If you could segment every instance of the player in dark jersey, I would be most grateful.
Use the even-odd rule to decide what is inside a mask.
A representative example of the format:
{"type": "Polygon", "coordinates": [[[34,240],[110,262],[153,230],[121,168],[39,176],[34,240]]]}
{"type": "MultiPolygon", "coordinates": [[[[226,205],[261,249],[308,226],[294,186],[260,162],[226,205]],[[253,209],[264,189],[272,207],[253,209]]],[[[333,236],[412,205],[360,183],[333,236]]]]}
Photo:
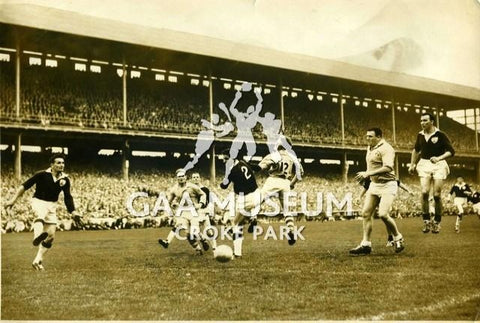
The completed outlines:
{"type": "Polygon", "coordinates": [[[37,172],[19,187],[14,197],[6,203],[5,207],[9,209],[14,205],[18,198],[26,191],[36,184],[35,191],[31,204],[32,209],[35,215],[33,227],[34,234],[33,245],[38,247],[38,251],[32,265],[35,270],[44,270],[43,261],[43,256],[52,246],[55,236],[57,221],[56,211],[59,195],[62,191],[64,195],[64,202],[68,211],[76,222],[81,220],[80,216],[75,210],[74,201],[70,191],[71,187],[71,183],[68,175],[64,173],[65,161],[65,156],[62,154],[54,154],[50,159],[50,167],[46,170],[37,172]]]}
{"type": "Polygon", "coordinates": [[[422,209],[424,225],[422,231],[427,234],[431,229],[433,233],[440,233],[440,224],[442,216],[442,209],[441,192],[443,184],[449,173],[449,168],[446,159],[450,157],[454,156],[455,152],[447,135],[434,126],[434,116],[428,113],[422,113],[420,120],[422,130],[417,135],[415,146],[411,155],[411,163],[409,169],[409,173],[413,174],[416,170],[420,178],[422,193],[422,209]],[[435,206],[435,215],[433,223],[430,222],[429,205],[429,198],[430,190],[433,185],[433,189],[435,206]]]}
{"type": "Polygon", "coordinates": [[[235,208],[235,214],[232,223],[232,227],[231,231],[233,236],[234,253],[234,257],[238,258],[242,256],[243,233],[243,223],[245,219],[245,215],[242,213],[246,213],[251,217],[255,217],[259,209],[261,202],[260,190],[259,190],[254,173],[250,164],[243,160],[235,159],[234,164],[227,178],[227,184],[223,183],[219,186],[223,189],[227,189],[230,183],[233,183],[233,188],[236,195],[235,208]]]}
{"type": "Polygon", "coordinates": [[[466,184],[464,180],[462,176],[458,177],[456,183],[452,187],[449,193],[449,199],[451,200],[453,196],[453,204],[457,207],[458,213],[455,226],[455,232],[460,234],[460,224],[462,220],[464,213],[463,206],[468,202],[468,198],[472,193],[471,189],[468,184],[466,184]]]}
{"type": "Polygon", "coordinates": [[[472,203],[474,212],[477,213],[478,218],[480,219],[480,191],[474,191],[468,198],[468,202],[472,203]]]}

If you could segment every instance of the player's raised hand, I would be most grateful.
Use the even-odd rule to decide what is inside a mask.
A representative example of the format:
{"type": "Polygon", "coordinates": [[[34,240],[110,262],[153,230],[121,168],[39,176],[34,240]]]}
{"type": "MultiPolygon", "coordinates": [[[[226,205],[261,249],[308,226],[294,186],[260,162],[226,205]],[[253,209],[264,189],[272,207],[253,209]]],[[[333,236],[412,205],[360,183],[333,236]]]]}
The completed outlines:
{"type": "Polygon", "coordinates": [[[248,82],[244,82],[242,85],[241,91],[242,90],[244,92],[246,92],[251,91],[252,87],[252,84],[248,82]]]}

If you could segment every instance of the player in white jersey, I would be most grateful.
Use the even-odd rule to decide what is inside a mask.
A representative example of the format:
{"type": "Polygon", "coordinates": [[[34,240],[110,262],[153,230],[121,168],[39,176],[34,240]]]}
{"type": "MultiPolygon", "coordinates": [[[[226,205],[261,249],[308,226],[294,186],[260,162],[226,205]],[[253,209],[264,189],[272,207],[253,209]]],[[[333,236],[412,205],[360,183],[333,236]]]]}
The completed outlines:
{"type": "Polygon", "coordinates": [[[365,181],[368,177],[372,181],[366,193],[362,211],[363,223],[363,238],[360,244],[348,252],[353,255],[367,255],[371,253],[372,247],[371,238],[373,223],[373,213],[378,205],[378,215],[385,225],[388,233],[393,235],[394,239],[394,249],[396,253],[401,252],[404,248],[403,236],[399,231],[395,222],[389,215],[389,211],[393,203],[398,190],[398,185],[394,171],[395,152],[392,146],[385,141],[381,129],[377,128],[369,128],[366,133],[366,138],[369,145],[367,149],[366,158],[367,170],[362,172],[358,172],[355,178],[359,181],[365,181]]]}
{"type": "Polygon", "coordinates": [[[269,175],[261,189],[261,195],[263,200],[277,194],[281,204],[281,208],[284,213],[284,219],[288,229],[288,241],[289,245],[294,245],[296,241],[296,237],[294,233],[294,219],[292,214],[286,214],[283,203],[285,194],[293,189],[296,183],[299,179],[296,173],[303,175],[303,168],[296,157],[287,152],[283,146],[279,146],[278,152],[268,155],[261,161],[257,167],[259,169],[268,171],[269,175]],[[297,173],[296,167],[300,168],[297,173]]]}
{"type": "MultiPolygon", "coordinates": [[[[198,227],[202,228],[201,232],[206,234],[210,241],[213,251],[215,251],[217,243],[215,239],[215,231],[212,226],[210,219],[210,217],[214,217],[214,214],[209,214],[208,210],[211,209],[208,207],[198,209],[198,219],[195,220],[195,222],[198,222],[198,227]]],[[[194,172],[191,176],[191,182],[199,187],[206,195],[206,200],[205,204],[209,206],[210,200],[210,189],[201,183],[201,177],[198,172],[194,172]]],[[[213,210],[215,208],[210,208],[213,210]]]]}
{"type": "Polygon", "coordinates": [[[186,174],[183,169],[178,169],[176,172],[177,183],[168,191],[168,200],[171,205],[176,205],[183,204],[186,199],[192,202],[196,212],[189,210],[182,210],[181,216],[175,216],[175,222],[174,227],[168,236],[166,240],[162,239],[158,240],[159,244],[165,248],[167,248],[173,240],[182,230],[186,230],[188,233],[186,238],[199,255],[203,253],[198,242],[201,241],[205,251],[209,250],[209,246],[205,239],[201,236],[197,221],[198,215],[197,210],[206,207],[206,194],[195,184],[187,182],[186,174]]]}

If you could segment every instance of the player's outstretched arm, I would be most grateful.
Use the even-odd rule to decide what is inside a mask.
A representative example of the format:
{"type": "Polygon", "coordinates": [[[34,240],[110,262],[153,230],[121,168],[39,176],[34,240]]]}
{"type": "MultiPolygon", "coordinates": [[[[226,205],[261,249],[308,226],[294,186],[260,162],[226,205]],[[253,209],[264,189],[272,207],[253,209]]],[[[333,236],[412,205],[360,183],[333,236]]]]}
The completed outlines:
{"type": "Polygon", "coordinates": [[[414,174],[415,170],[416,170],[416,166],[420,156],[420,151],[417,152],[416,149],[413,149],[411,155],[411,160],[410,165],[408,171],[410,174],[414,174]]]}

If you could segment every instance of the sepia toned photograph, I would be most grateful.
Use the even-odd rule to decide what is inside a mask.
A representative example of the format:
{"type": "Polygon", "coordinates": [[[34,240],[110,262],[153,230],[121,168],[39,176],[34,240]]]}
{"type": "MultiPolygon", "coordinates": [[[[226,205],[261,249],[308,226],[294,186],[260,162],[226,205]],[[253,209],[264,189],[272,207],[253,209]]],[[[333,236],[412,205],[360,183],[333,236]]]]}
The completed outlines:
{"type": "Polygon", "coordinates": [[[109,0],[0,0],[0,163],[1,277],[0,320],[7,321],[480,321],[480,0],[109,0]]]}

